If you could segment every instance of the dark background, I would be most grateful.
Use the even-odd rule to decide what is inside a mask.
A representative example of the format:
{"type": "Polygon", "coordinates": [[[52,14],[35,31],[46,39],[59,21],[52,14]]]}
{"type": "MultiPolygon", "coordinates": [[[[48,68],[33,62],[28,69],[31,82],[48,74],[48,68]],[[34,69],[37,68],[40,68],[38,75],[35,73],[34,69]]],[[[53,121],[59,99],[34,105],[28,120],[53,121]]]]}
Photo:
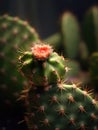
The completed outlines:
{"type": "Polygon", "coordinates": [[[0,13],[1,15],[6,13],[12,16],[18,16],[22,19],[27,20],[32,26],[36,28],[37,32],[40,34],[41,38],[45,38],[52,34],[58,30],[59,21],[60,17],[64,11],[68,10],[74,13],[74,15],[76,15],[81,25],[81,22],[83,18],[86,11],[87,10],[93,5],[98,5],[98,0],[0,0],[0,13]]]}

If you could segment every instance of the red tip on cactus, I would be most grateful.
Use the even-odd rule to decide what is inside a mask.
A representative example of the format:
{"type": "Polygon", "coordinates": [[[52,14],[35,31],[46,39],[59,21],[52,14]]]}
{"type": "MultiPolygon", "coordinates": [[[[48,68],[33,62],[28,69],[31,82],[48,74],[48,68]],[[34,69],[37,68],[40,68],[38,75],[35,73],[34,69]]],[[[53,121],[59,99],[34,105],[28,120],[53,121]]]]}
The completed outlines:
{"type": "Polygon", "coordinates": [[[53,50],[51,46],[49,45],[44,45],[46,44],[39,45],[37,44],[35,45],[31,48],[33,56],[37,59],[40,60],[44,60],[48,58],[52,52],[53,50]]]}

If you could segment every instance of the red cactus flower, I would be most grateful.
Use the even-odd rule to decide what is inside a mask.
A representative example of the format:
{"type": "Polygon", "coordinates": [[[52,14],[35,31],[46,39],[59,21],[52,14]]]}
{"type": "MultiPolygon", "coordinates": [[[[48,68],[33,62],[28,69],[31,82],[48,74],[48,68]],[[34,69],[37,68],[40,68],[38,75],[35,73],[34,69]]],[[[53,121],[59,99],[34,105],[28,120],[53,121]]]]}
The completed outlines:
{"type": "Polygon", "coordinates": [[[37,59],[40,60],[44,60],[48,58],[52,52],[53,50],[51,46],[44,44],[41,45],[37,44],[35,45],[31,48],[33,56],[37,59]]]}

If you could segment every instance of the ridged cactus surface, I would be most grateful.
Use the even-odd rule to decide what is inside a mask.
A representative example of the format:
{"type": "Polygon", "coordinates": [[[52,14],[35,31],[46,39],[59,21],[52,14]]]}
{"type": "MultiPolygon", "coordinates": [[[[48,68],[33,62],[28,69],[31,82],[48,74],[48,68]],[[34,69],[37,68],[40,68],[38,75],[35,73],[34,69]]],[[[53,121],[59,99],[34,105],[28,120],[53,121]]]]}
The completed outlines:
{"type": "Polygon", "coordinates": [[[16,104],[17,109],[18,108],[17,103],[16,103],[15,103],[17,98],[19,94],[18,92],[20,92],[24,85],[25,86],[27,83],[25,82],[27,81],[22,78],[17,70],[17,63],[18,51],[22,51],[18,49],[23,49],[27,47],[29,45],[33,43],[31,42],[38,41],[39,37],[35,30],[29,25],[28,24],[27,22],[22,20],[17,17],[13,17],[6,15],[3,16],[0,16],[0,105],[2,110],[6,109],[7,111],[9,110],[8,108],[13,106],[16,104]]]}
{"type": "Polygon", "coordinates": [[[97,130],[98,128],[98,105],[95,100],[93,100],[87,92],[80,89],[74,84],[72,85],[68,85],[61,83],[57,83],[59,84],[50,85],[49,87],[49,85],[45,88],[40,87],[38,88],[31,88],[29,91],[29,95],[28,99],[30,104],[30,112],[29,110],[26,116],[27,116],[27,122],[30,129],[31,130],[39,129],[40,130],[63,130],[67,129],[72,130],[97,130]]]}
{"type": "MultiPolygon", "coordinates": [[[[49,66],[45,65],[45,67],[41,69],[41,67],[40,69],[42,63],[45,62],[50,65],[53,69],[62,70],[62,67],[66,65],[66,60],[62,59],[57,53],[54,57],[55,52],[50,51],[50,49],[49,45],[44,45],[38,44],[40,45],[35,45],[31,50],[23,53],[25,54],[30,54],[30,58],[28,55],[25,55],[25,57],[21,54],[19,58],[19,62],[22,65],[19,69],[23,75],[27,77],[30,83],[32,82],[32,84],[22,91],[22,96],[21,94],[20,99],[23,99],[26,105],[27,111],[25,114],[25,119],[27,123],[29,130],[66,130],[64,129],[73,130],[98,130],[98,102],[94,99],[91,96],[92,91],[88,91],[88,89],[83,90],[77,85],[80,83],[74,84],[68,84],[67,85],[65,77],[61,78],[64,74],[61,76],[60,72],[58,70],[53,76],[48,74],[52,72],[49,66]],[[50,83],[49,80],[44,81],[44,85],[42,84],[36,84],[35,79],[32,78],[32,75],[35,75],[35,74],[39,77],[43,76],[43,74],[47,74],[47,78],[45,79],[51,78],[50,83]],[[55,76],[57,77],[58,74],[60,76],[60,80],[56,80],[55,76]],[[39,72],[41,73],[36,73],[36,69],[41,71],[39,72]],[[31,78],[29,78],[28,77],[29,73],[31,78]],[[22,60],[24,60],[24,62],[20,62],[22,60]],[[34,67],[36,68],[34,72],[34,67]],[[32,74],[31,76],[30,72],[30,70],[32,74]]],[[[67,73],[66,69],[61,72],[65,71],[65,73],[67,73]]],[[[36,79],[40,81],[41,78],[36,79]]]]}

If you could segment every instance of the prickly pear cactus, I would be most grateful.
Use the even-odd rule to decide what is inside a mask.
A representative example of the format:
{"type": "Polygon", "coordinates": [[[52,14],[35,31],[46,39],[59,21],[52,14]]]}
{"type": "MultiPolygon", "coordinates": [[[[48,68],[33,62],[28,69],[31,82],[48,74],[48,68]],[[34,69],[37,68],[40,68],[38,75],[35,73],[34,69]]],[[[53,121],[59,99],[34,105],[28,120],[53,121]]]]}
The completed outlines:
{"type": "Polygon", "coordinates": [[[61,20],[61,27],[62,41],[63,46],[64,54],[65,55],[69,58],[75,58],[73,59],[77,58],[79,45],[80,43],[80,31],[79,24],[75,16],[69,12],[67,12],[63,14],[61,20]]]}
{"type": "Polygon", "coordinates": [[[67,73],[66,69],[63,68],[66,64],[66,60],[62,59],[58,54],[52,51],[51,52],[51,47],[48,45],[43,45],[39,44],[41,45],[35,45],[31,50],[31,51],[24,52],[19,58],[19,64],[21,64],[19,69],[24,76],[26,76],[31,84],[28,88],[24,89],[22,92],[23,95],[19,96],[21,100],[22,98],[27,105],[27,111],[25,117],[25,119],[28,125],[29,130],[66,130],[64,129],[73,130],[98,130],[98,102],[91,97],[91,91],[83,90],[78,87],[78,84],[69,84],[69,85],[65,83],[64,78],[65,73],[67,73]],[[44,81],[42,81],[43,77],[46,77],[44,81]],[[41,80],[42,84],[36,84],[40,82],[41,80]],[[33,79],[34,75],[37,79],[33,79]],[[28,79],[28,75],[30,76],[28,79]]]}
{"type": "Polygon", "coordinates": [[[92,86],[95,90],[96,91],[98,92],[98,52],[96,52],[92,53],[92,54],[89,61],[89,70],[90,78],[90,82],[92,85],[92,86]]]}
{"type": "Polygon", "coordinates": [[[89,54],[93,53],[94,51],[98,51],[98,35],[97,37],[98,33],[98,7],[96,6],[94,6],[90,8],[85,15],[83,22],[83,26],[82,29],[83,33],[83,37],[89,51],[89,54]]]}
{"type": "MultiPolygon", "coordinates": [[[[27,85],[26,80],[25,80],[22,78],[17,70],[17,52],[18,48],[24,49],[25,48],[33,42],[36,41],[38,41],[39,37],[35,30],[31,27],[30,27],[26,21],[23,21],[21,20],[17,17],[13,17],[6,15],[3,16],[0,16],[0,107],[3,111],[5,108],[8,112],[10,110],[9,107],[12,108],[13,108],[15,104],[15,107],[18,108],[17,103],[15,103],[20,91],[24,85],[25,86],[27,85]]],[[[15,109],[16,108],[12,109],[15,110],[15,109]]],[[[2,114],[2,111],[1,112],[2,114]]]]}

